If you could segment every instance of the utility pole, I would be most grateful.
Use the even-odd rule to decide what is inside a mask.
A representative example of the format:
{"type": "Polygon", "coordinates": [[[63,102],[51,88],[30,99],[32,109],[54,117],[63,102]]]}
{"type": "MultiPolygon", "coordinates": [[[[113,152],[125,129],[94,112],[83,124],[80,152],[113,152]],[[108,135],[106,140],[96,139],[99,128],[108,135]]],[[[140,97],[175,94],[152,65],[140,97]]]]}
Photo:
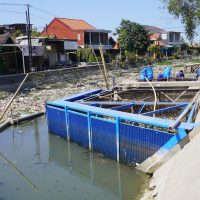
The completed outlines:
{"type": "Polygon", "coordinates": [[[32,49],[31,34],[32,30],[31,29],[30,18],[30,14],[29,9],[30,5],[28,3],[27,6],[26,16],[27,26],[27,31],[28,45],[29,59],[29,71],[32,67],[32,49]]]}

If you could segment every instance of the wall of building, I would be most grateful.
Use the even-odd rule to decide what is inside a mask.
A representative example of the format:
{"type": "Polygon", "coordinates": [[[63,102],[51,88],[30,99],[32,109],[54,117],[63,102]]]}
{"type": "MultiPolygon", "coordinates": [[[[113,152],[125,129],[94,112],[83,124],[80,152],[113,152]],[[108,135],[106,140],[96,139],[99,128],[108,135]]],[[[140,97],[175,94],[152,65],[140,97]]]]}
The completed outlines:
{"type": "Polygon", "coordinates": [[[81,45],[80,46],[84,44],[84,32],[80,30],[73,30],[69,27],[68,27],[57,19],[54,19],[47,27],[47,29],[42,32],[43,35],[47,35],[54,36],[55,34],[56,38],[61,39],[78,40],[78,45],[81,45]],[[79,41],[78,38],[78,34],[80,34],[80,39],[79,41]]]}

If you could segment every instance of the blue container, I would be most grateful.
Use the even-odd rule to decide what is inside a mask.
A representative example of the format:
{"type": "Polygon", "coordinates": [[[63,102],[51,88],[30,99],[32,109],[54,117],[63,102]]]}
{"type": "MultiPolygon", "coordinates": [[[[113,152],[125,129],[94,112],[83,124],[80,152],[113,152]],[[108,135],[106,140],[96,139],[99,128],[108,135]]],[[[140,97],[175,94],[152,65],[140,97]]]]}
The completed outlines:
{"type": "Polygon", "coordinates": [[[171,68],[170,67],[166,67],[164,70],[163,76],[165,77],[163,78],[170,78],[171,76],[171,68]]]}
{"type": "Polygon", "coordinates": [[[140,79],[141,81],[145,81],[146,80],[145,77],[147,78],[147,67],[143,68],[140,72],[140,79]]]}

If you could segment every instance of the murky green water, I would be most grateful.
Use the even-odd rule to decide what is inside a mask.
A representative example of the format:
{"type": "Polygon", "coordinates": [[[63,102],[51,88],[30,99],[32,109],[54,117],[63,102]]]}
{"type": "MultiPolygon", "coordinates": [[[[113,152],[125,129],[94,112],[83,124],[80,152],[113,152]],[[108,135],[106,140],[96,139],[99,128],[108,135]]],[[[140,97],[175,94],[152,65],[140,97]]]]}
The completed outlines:
{"type": "Polygon", "coordinates": [[[11,127],[0,134],[0,200],[22,199],[63,200],[61,199],[80,200],[132,200],[136,198],[145,182],[145,178],[143,174],[138,173],[136,170],[124,165],[120,165],[116,162],[102,157],[94,153],[90,153],[85,149],[75,144],[69,143],[63,139],[48,133],[46,122],[45,118],[40,118],[16,127],[11,127]]]}

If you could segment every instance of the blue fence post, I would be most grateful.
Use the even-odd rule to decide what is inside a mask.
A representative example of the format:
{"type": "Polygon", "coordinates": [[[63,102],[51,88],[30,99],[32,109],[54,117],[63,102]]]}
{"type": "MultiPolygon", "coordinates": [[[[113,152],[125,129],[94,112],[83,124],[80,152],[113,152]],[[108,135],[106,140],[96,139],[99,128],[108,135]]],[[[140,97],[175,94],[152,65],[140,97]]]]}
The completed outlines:
{"type": "Polygon", "coordinates": [[[88,134],[89,146],[90,151],[92,149],[91,138],[91,112],[89,111],[86,113],[88,114],[87,119],[88,117],[88,134]]]}
{"type": "Polygon", "coordinates": [[[69,141],[70,141],[69,128],[69,117],[68,112],[68,108],[66,105],[65,110],[66,125],[67,139],[69,141]]]}
{"type": "Polygon", "coordinates": [[[120,120],[119,117],[116,117],[116,142],[117,156],[117,160],[119,163],[119,136],[120,132],[119,125],[120,120]]]}

